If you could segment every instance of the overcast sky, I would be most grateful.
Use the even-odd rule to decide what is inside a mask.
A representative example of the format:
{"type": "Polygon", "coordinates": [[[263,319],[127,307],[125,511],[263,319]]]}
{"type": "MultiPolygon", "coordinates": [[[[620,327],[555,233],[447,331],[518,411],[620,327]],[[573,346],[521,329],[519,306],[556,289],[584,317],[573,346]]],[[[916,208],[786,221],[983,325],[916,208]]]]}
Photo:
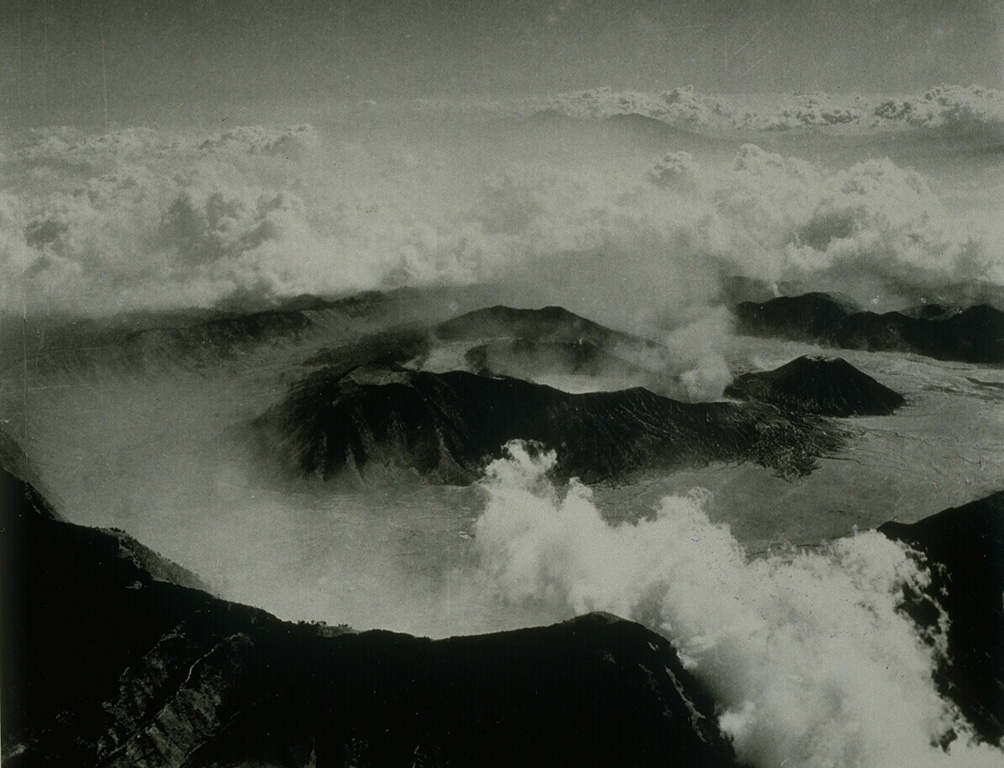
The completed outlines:
{"type": "Polygon", "coordinates": [[[1001,86],[1004,78],[1004,1],[992,0],[502,0],[498,2],[452,0],[7,0],[0,4],[0,102],[7,121],[16,124],[95,121],[104,113],[105,93],[113,120],[127,122],[151,102],[179,109],[205,101],[286,103],[305,98],[387,99],[394,97],[449,96],[499,97],[542,94],[606,85],[616,88],[659,89],[692,83],[700,91],[915,91],[940,82],[1001,86]]]}

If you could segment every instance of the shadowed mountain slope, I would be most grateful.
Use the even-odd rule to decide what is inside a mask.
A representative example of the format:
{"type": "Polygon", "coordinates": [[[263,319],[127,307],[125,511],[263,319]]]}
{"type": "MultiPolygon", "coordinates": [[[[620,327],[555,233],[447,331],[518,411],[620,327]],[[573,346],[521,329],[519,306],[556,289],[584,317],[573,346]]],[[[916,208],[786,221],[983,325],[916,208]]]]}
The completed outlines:
{"type": "Polygon", "coordinates": [[[84,528],[56,519],[33,487],[4,470],[0,472],[0,502],[3,506],[0,552],[3,620],[0,630],[3,646],[3,695],[2,722],[5,750],[34,724],[49,722],[74,703],[107,690],[123,667],[138,661],[150,646],[186,616],[204,608],[213,600],[209,595],[165,581],[171,577],[194,586],[198,581],[178,566],[159,557],[121,532],[84,528]]]}
{"type": "Polygon", "coordinates": [[[852,366],[843,359],[802,356],[774,370],[740,375],[725,390],[725,396],[771,403],[781,407],[798,409],[817,414],[836,417],[864,415],[889,415],[905,403],[904,397],[852,366]]]}
{"type": "Polygon", "coordinates": [[[845,435],[831,424],[811,415],[789,414],[764,403],[681,403],[640,388],[575,395],[517,379],[480,376],[458,371],[436,374],[383,366],[362,366],[347,373],[340,369],[323,369],[292,388],[286,399],[251,425],[267,453],[297,472],[329,478],[373,464],[416,469],[421,474],[449,483],[472,482],[510,439],[525,439],[558,450],[558,473],[577,476],[588,482],[614,478],[637,470],[751,460],[789,476],[809,473],[820,455],[838,450],[845,435]]]}
{"type": "Polygon", "coordinates": [[[1004,491],[956,508],[951,508],[912,524],[888,522],[877,529],[892,539],[904,542],[922,552],[932,566],[932,582],[926,596],[917,596],[913,602],[913,612],[922,623],[937,626],[938,616],[927,601],[934,600],[947,612],[950,621],[948,631],[948,664],[938,672],[938,683],[944,694],[951,698],[984,739],[998,744],[1004,735],[1004,579],[1004,491]]]}
{"type": "Polygon", "coordinates": [[[990,364],[1004,364],[1004,312],[987,305],[974,306],[960,311],[946,311],[940,308],[919,313],[892,312],[881,314],[859,311],[824,294],[813,293],[795,297],[780,297],[763,303],[745,302],[736,306],[737,332],[749,335],[775,337],[848,349],[907,352],[943,360],[990,364]]]}
{"type": "Polygon", "coordinates": [[[262,611],[225,602],[200,591],[155,579],[141,564],[120,555],[121,541],[109,533],[49,519],[35,507],[29,485],[0,469],[4,494],[0,532],[2,552],[2,629],[3,765],[8,766],[184,766],[191,768],[247,765],[285,767],[454,765],[459,766],[550,766],[561,764],[608,766],[736,766],[732,748],[717,730],[714,703],[685,669],[668,641],[638,625],[597,613],[550,627],[436,641],[380,631],[357,634],[334,628],[281,622],[262,611]]]}

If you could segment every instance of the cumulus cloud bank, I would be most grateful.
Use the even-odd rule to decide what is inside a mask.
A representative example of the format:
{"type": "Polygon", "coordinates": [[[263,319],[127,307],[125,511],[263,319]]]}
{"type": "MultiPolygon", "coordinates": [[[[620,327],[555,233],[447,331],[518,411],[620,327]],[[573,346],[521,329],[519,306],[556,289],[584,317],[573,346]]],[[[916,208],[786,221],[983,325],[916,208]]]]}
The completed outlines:
{"type": "MultiPolygon", "coordinates": [[[[989,221],[949,212],[925,175],[880,159],[835,169],[745,144],[728,163],[699,160],[681,149],[651,159],[647,173],[635,163],[618,164],[616,156],[514,160],[503,152],[462,161],[404,142],[350,142],[308,126],[269,128],[252,126],[212,134],[131,128],[97,136],[66,130],[35,131],[8,140],[0,156],[6,184],[0,192],[0,297],[6,309],[100,315],[125,310],[210,306],[235,296],[263,300],[302,293],[337,293],[370,288],[493,281],[515,285],[603,320],[674,331],[720,305],[723,277],[740,276],[770,284],[791,282],[810,288],[845,290],[862,300],[911,300],[937,288],[1004,284],[1002,237],[989,221]]],[[[668,105],[689,110],[693,96],[681,91],[668,105]]]]}
{"type": "Polygon", "coordinates": [[[67,131],[38,132],[8,155],[7,164],[14,182],[0,201],[6,242],[3,265],[10,291],[24,294],[30,305],[86,314],[105,314],[121,309],[153,309],[207,305],[236,292],[274,296],[306,290],[320,270],[342,267],[345,287],[373,282],[357,265],[339,264],[339,250],[326,247],[324,226],[316,226],[303,193],[310,176],[309,157],[316,148],[316,137],[309,125],[288,129],[244,128],[207,138],[134,128],[94,137],[67,131]]]}
{"type": "Polygon", "coordinates": [[[899,608],[903,587],[921,588],[930,577],[905,550],[876,533],[859,534],[810,552],[785,552],[751,560],[724,525],[709,521],[710,494],[697,490],[684,497],[665,497],[651,519],[617,525],[605,523],[588,488],[574,482],[558,490],[547,478],[555,454],[538,455],[513,442],[506,457],[490,465],[485,482],[489,502],[475,529],[482,569],[502,596],[515,603],[543,604],[560,615],[601,609],[640,621],[671,638],[687,665],[712,689],[723,709],[719,724],[732,739],[740,759],[757,766],[995,765],[1001,760],[999,751],[967,743],[968,727],[936,691],[931,674],[944,642],[940,636],[925,639],[899,608]],[[953,732],[962,735],[946,753],[934,745],[953,732]]]}
{"type": "Polygon", "coordinates": [[[730,181],[710,180],[705,188],[719,213],[743,225],[732,229],[748,239],[750,249],[762,253],[753,272],[758,277],[779,280],[805,280],[844,290],[861,296],[899,294],[907,297],[954,283],[1000,282],[1004,275],[992,230],[979,231],[979,225],[949,214],[922,174],[898,167],[889,160],[869,160],[832,173],[804,161],[785,158],[746,144],[736,157],[730,181]]]}
{"type": "Polygon", "coordinates": [[[819,92],[800,94],[774,94],[753,96],[702,94],[688,86],[657,92],[617,91],[604,87],[560,94],[533,106],[580,119],[602,119],[616,115],[637,114],[687,128],[770,131],[837,126],[875,128],[902,125],[933,128],[943,126],[991,128],[1004,137],[1004,91],[977,86],[938,85],[919,95],[894,97],[830,94],[819,92]]]}

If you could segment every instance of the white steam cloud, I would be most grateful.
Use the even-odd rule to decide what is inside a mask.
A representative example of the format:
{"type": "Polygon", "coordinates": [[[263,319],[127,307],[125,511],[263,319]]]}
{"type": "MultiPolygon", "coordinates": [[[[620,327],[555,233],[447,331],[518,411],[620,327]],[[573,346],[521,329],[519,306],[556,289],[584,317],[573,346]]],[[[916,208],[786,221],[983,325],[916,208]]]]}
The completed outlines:
{"type": "Polygon", "coordinates": [[[758,766],[1000,765],[1000,751],[967,743],[967,732],[957,713],[939,697],[931,678],[942,638],[927,642],[899,609],[903,588],[927,585],[928,575],[901,547],[875,532],[857,535],[809,552],[786,552],[751,560],[724,525],[711,524],[706,511],[711,500],[706,492],[664,498],[652,519],[612,526],[604,521],[587,488],[574,481],[561,493],[545,475],[555,462],[554,453],[533,457],[519,442],[508,445],[508,456],[490,465],[484,485],[489,501],[474,530],[483,568],[501,594],[514,603],[542,603],[558,614],[602,609],[643,622],[672,639],[687,665],[711,688],[723,708],[719,724],[732,739],[740,759],[758,766]],[[953,729],[962,736],[946,752],[935,745],[953,729]]]}

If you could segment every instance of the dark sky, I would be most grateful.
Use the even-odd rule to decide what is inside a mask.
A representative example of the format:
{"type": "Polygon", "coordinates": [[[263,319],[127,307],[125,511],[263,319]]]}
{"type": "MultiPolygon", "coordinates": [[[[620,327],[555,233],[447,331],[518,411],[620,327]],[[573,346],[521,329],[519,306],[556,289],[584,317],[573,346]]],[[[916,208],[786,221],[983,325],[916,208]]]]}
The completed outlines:
{"type": "Polygon", "coordinates": [[[688,83],[703,91],[912,91],[942,82],[1002,86],[1004,2],[997,0],[577,0],[390,0],[386,2],[298,0],[7,0],[0,4],[0,106],[11,123],[85,122],[103,114],[106,90],[111,117],[124,122],[151,103],[181,111],[194,103],[211,101],[287,103],[306,98],[375,98],[464,95],[480,97],[543,94],[607,84],[615,88],[660,89],[688,83]]]}

